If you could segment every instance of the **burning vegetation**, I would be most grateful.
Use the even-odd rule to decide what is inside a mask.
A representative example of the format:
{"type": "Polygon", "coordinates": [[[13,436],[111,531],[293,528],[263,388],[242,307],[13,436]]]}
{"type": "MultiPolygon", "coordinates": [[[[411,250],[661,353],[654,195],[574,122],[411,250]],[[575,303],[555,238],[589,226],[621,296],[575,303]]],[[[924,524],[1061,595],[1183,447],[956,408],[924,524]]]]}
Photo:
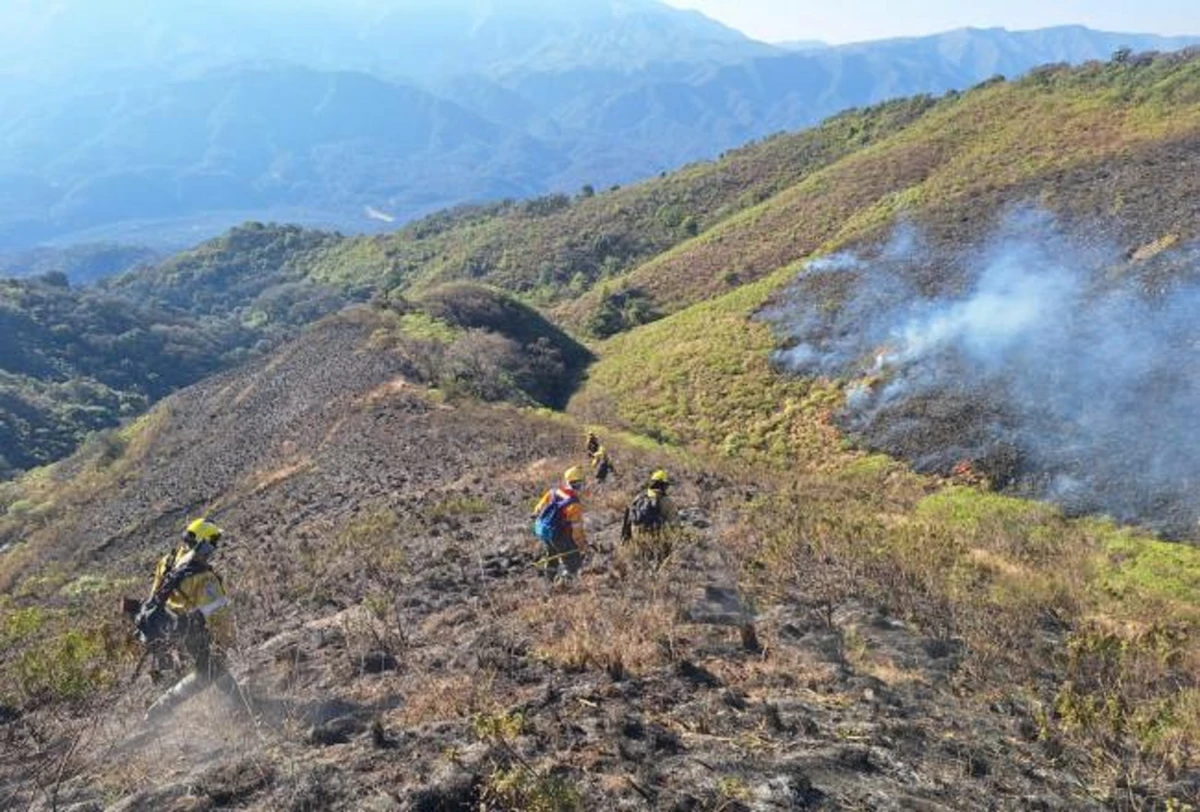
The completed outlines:
{"type": "Polygon", "coordinates": [[[1126,255],[1100,241],[1066,232],[1047,215],[1025,210],[1011,215],[982,252],[954,257],[928,247],[913,229],[900,229],[884,247],[863,256],[840,254],[815,262],[767,316],[791,343],[776,355],[778,365],[802,375],[835,377],[848,381],[838,423],[868,446],[910,460],[918,470],[1055,502],[1072,514],[1102,513],[1174,536],[1192,535],[1200,514],[1200,456],[1192,426],[1200,396],[1200,374],[1193,360],[1200,345],[1200,328],[1193,316],[1200,302],[1194,246],[1174,246],[1147,256],[1126,255]]]}

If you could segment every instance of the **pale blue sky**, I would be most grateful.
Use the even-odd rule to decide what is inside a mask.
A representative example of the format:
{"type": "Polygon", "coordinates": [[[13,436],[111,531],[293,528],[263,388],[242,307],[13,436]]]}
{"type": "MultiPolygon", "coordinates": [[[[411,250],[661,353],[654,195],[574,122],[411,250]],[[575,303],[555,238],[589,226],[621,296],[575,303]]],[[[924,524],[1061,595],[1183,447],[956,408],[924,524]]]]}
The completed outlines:
{"type": "Polygon", "coordinates": [[[1200,0],[665,0],[672,6],[696,9],[755,38],[767,41],[818,39],[834,43],[899,36],[923,35],[965,26],[982,27],[1000,26],[1017,30],[1075,23],[1098,29],[1133,33],[1200,34],[1200,0]]]}

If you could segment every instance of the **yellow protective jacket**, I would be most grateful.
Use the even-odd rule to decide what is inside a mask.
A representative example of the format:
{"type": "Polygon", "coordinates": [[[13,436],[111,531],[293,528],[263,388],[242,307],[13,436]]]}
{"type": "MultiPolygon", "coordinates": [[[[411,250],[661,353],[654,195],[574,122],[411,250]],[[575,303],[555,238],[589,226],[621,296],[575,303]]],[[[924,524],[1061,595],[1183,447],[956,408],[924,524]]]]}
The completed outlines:
{"type": "Polygon", "coordinates": [[[563,499],[572,498],[574,499],[562,509],[562,525],[564,533],[568,533],[578,549],[582,552],[586,547],[586,534],[584,526],[583,510],[580,501],[580,494],[575,490],[563,487],[558,487],[547,491],[538,502],[533,511],[532,516],[538,516],[553,498],[563,499]]]}
{"type": "MultiPolygon", "coordinates": [[[[198,571],[184,579],[167,598],[166,607],[174,613],[181,616],[197,610],[204,614],[210,639],[216,644],[227,647],[232,643],[233,629],[230,602],[220,577],[205,564],[198,571]]],[[[162,557],[157,565],[151,595],[157,591],[170,572],[190,564],[194,553],[185,545],[181,545],[175,552],[162,557]]]]}

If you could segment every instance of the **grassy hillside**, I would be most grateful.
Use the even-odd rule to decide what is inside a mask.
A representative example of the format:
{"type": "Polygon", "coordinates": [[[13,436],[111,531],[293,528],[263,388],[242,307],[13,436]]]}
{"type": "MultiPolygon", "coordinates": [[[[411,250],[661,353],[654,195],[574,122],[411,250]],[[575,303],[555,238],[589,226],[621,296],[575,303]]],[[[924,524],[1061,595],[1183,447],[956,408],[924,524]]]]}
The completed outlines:
{"type": "MultiPolygon", "coordinates": [[[[1064,219],[1115,232],[1114,237],[1134,249],[1163,238],[1184,242],[1197,236],[1196,224],[1188,214],[1196,183],[1194,143],[1200,133],[1200,101],[1196,88],[1200,63],[1190,56],[1165,56],[1149,61],[1097,63],[1078,70],[1047,68],[1017,82],[995,82],[940,102],[909,127],[858,150],[673,250],[651,260],[611,285],[640,291],[651,309],[667,313],[754,280],[818,251],[881,237],[900,219],[923,226],[937,240],[968,244],[981,239],[1014,204],[1035,203],[1064,219]]],[[[606,292],[598,289],[563,308],[562,319],[581,326],[602,306],[606,292]]]]}
{"type": "Polygon", "coordinates": [[[1163,769],[1172,775],[1195,775],[1200,653],[1200,548],[1162,542],[1103,520],[1069,520],[1053,507],[995,495],[968,481],[917,477],[893,460],[853,449],[832,424],[832,414],[845,402],[842,383],[783,378],[766,361],[774,337],[755,315],[791,273],[785,271],[604,343],[586,386],[573,400],[571,411],[592,423],[605,423],[687,448],[718,465],[735,462],[755,481],[746,534],[730,540],[743,554],[746,577],[774,601],[799,593],[834,607],[868,594],[925,628],[964,642],[968,654],[960,674],[963,686],[987,696],[1022,697],[1036,709],[1040,737],[1093,754],[1096,774],[1145,776],[1163,769]]]}
{"type": "MultiPolygon", "coordinates": [[[[538,585],[528,544],[528,504],[577,454],[583,426],[568,417],[485,404],[410,380],[411,349],[393,338],[447,330],[381,309],[356,309],[324,322],[266,360],[212,378],[172,396],[128,432],[114,454],[87,453],[4,487],[6,528],[24,542],[4,554],[0,623],[6,740],[0,752],[0,797],[11,804],[52,806],[55,798],[133,805],[354,806],[378,797],[442,806],[561,810],[664,803],[720,808],[871,805],[876,799],[970,807],[1035,797],[1064,808],[1104,808],[1119,782],[1137,782],[1140,802],[1186,801],[1192,692],[1166,693],[1148,680],[1178,677],[1177,638],[1149,628],[1128,648],[1098,621],[1076,635],[1065,627],[1076,608],[1042,569],[1087,538],[1103,539],[1125,563],[1104,585],[1127,601],[1122,619],[1149,602],[1168,552],[1105,525],[1069,525],[1047,508],[923,481],[886,461],[846,451],[818,472],[786,465],[776,449],[727,459],[693,434],[690,448],[671,448],[602,428],[621,474],[586,497],[595,561],[577,588],[551,592],[538,585]],[[254,726],[208,694],[178,712],[188,734],[142,729],[137,717],[157,689],[127,680],[134,663],[107,608],[118,594],[140,592],[152,562],[186,515],[214,515],[229,532],[219,562],[236,597],[238,634],[234,666],[259,719],[254,726]],[[621,507],[643,472],[665,463],[674,472],[686,524],[663,565],[650,568],[616,545],[621,507]],[[1119,775],[1087,758],[1100,741],[1122,762],[1119,775]],[[1047,655],[1069,638],[1071,659],[1047,655]],[[1154,673],[1142,670],[1167,645],[1154,673]]],[[[775,384],[764,367],[714,364],[695,407],[707,410],[709,386],[775,384]]],[[[754,306],[766,288],[713,306],[708,316],[730,321],[754,306]]],[[[1195,585],[1178,579],[1173,603],[1154,603],[1160,614],[1192,601],[1195,585]]],[[[814,451],[837,440],[817,433],[793,445],[814,451]]],[[[739,420],[762,409],[744,404],[739,420]]]]}
{"type": "MultiPolygon", "coordinates": [[[[1197,236],[1188,212],[1195,172],[1174,177],[1176,167],[1194,160],[1200,80],[1195,62],[1169,59],[1147,64],[1094,66],[1079,72],[1048,71],[1017,84],[997,84],[946,102],[894,138],[863,150],[629,275],[629,283],[652,293],[655,307],[677,314],[607,341],[572,409],[583,417],[756,466],[766,492],[780,477],[790,482],[778,499],[765,495],[761,509],[769,527],[747,542],[755,568],[782,590],[871,590],[960,636],[970,649],[981,692],[1000,673],[1043,702],[1042,736],[1102,749],[1094,765],[1103,771],[1110,757],[1130,770],[1137,754],[1173,774],[1195,774],[1196,665],[1200,660],[1200,550],[1168,544],[1095,520],[1067,520],[1055,509],[991,495],[967,472],[953,480],[921,480],[893,462],[854,450],[832,423],[845,401],[846,381],[784,378],[768,362],[768,352],[784,343],[756,315],[781,303],[798,261],[813,251],[873,250],[899,216],[921,225],[932,247],[910,271],[932,288],[958,286],[946,254],[981,240],[1011,206],[1033,200],[1071,222],[1087,222],[1125,251],[1126,273],[1163,283],[1190,270],[1190,263],[1147,270],[1144,262],[1172,244],[1197,236]],[[706,302],[727,270],[762,280],[706,302]],[[841,566],[853,587],[833,585],[812,570],[841,566]],[[1030,641],[1031,629],[1056,627],[1061,631],[1040,643],[1030,641]]],[[[829,297],[827,307],[838,307],[854,277],[834,273],[787,296],[829,297]]],[[[576,324],[592,304],[583,299],[567,314],[576,324]]]]}
{"type": "MultiPolygon", "coordinates": [[[[921,98],[843,114],[810,131],[782,136],[626,189],[464,209],[433,216],[392,235],[361,239],[252,224],[152,269],[134,272],[105,285],[113,293],[204,314],[250,328],[241,348],[249,349],[267,333],[301,324],[372,290],[420,291],[454,279],[494,284],[554,310],[557,319],[577,333],[604,337],[745,284],[820,250],[884,236],[898,217],[922,225],[933,242],[959,246],[978,241],[1012,205],[1034,202],[1070,221],[1087,221],[1134,251],[1157,244],[1186,242],[1195,233],[1186,211],[1195,172],[1187,171],[1196,154],[1187,147],[1195,129],[1194,60],[1174,56],[1040,72],[1018,83],[997,82],[938,102],[921,98]]],[[[112,409],[96,420],[64,426],[62,396],[44,392],[24,398],[25,422],[47,427],[56,437],[35,454],[9,452],[16,467],[56,457],[75,443],[80,431],[112,423],[112,409]]],[[[949,286],[949,277],[934,267],[929,277],[949,286]]]]}
{"type": "MultiPolygon", "coordinates": [[[[455,210],[429,217],[390,236],[347,238],[333,233],[251,223],[164,262],[102,282],[99,294],[81,288],[55,292],[77,316],[59,329],[70,337],[89,331],[83,319],[102,320],[102,302],[137,319],[143,332],[159,336],[177,319],[202,318],[200,332],[221,334],[208,342],[204,366],[170,360],[168,371],[150,355],[140,361],[164,386],[108,389],[110,368],[91,358],[35,376],[6,364],[2,369],[25,377],[6,386],[12,395],[3,408],[10,426],[0,452],[14,469],[57,460],[77,446],[89,430],[107,428],[176,387],[250,354],[272,348],[282,336],[346,304],[376,293],[420,294],[450,281],[480,282],[502,287],[538,304],[566,300],[748,207],[857,148],[907,125],[930,103],[918,100],[845,114],[812,131],[778,137],[731,153],[719,162],[696,165],[681,172],[624,189],[455,210]],[[132,405],[118,407],[120,397],[137,399],[132,405]]],[[[637,310],[636,296],[619,321],[595,326],[602,332],[621,328],[627,319],[652,319],[653,310],[637,310]]],[[[57,353],[50,335],[27,330],[24,340],[40,355],[57,353]]]]}
{"type": "Polygon", "coordinates": [[[610,191],[584,189],[575,197],[557,196],[456,210],[424,219],[390,236],[347,241],[341,250],[310,265],[310,275],[323,282],[361,282],[365,277],[395,285],[422,286],[463,279],[486,282],[528,295],[536,302],[549,303],[576,296],[602,279],[616,275],[754,205],[841,158],[908,125],[931,104],[919,98],[842,114],[815,128],[794,134],[783,134],[731,152],[718,161],[696,164],[661,178],[610,191]]]}

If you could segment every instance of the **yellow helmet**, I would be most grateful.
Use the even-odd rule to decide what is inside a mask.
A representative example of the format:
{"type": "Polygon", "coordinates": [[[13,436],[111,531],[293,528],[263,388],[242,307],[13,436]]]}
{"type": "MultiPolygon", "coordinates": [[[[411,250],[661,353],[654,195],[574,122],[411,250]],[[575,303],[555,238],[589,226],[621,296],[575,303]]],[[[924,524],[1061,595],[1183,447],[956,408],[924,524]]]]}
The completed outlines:
{"type": "Polygon", "coordinates": [[[570,485],[582,485],[585,481],[586,477],[581,467],[577,466],[573,466],[564,471],[563,480],[570,485]]]}
{"type": "Polygon", "coordinates": [[[658,469],[651,474],[649,480],[652,483],[660,483],[666,485],[671,484],[668,473],[662,469],[658,469]]]}
{"type": "Polygon", "coordinates": [[[208,542],[214,544],[221,538],[222,532],[220,528],[205,519],[196,519],[188,524],[184,532],[184,538],[186,542],[193,543],[208,542]]]}

